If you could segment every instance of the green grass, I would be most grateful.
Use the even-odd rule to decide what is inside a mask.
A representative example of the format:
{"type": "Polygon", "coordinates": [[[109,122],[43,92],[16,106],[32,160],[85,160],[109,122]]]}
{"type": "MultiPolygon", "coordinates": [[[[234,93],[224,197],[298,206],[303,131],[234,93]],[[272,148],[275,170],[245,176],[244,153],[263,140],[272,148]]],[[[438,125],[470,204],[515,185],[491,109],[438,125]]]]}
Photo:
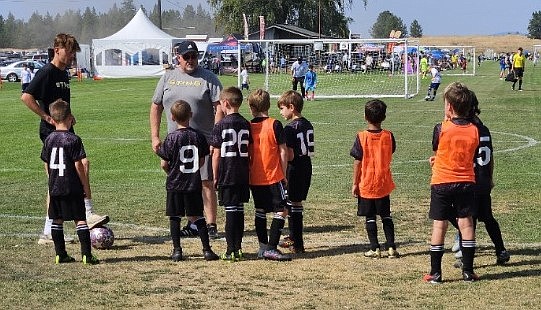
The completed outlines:
{"type": "MultiPolygon", "coordinates": [[[[145,308],[232,308],[257,309],[270,307],[308,309],[388,307],[409,308],[510,308],[535,307],[541,302],[540,287],[541,203],[541,131],[541,69],[527,67],[523,92],[511,92],[509,83],[498,80],[498,63],[484,62],[475,77],[445,77],[436,102],[423,101],[428,81],[424,79],[420,95],[408,100],[399,98],[385,99],[389,109],[383,127],[394,132],[397,142],[392,168],[397,187],[391,197],[399,249],[403,257],[397,260],[366,260],[361,255],[368,243],[362,222],[356,215],[355,199],[350,196],[352,160],[349,154],[356,132],[366,127],[363,116],[364,99],[323,99],[305,103],[303,114],[314,123],[316,142],[313,183],[305,206],[306,244],[308,253],[289,263],[279,264],[254,259],[257,243],[253,228],[253,209],[251,203],[246,206],[245,250],[250,259],[240,263],[206,262],[202,260],[199,243],[194,239],[183,240],[187,261],[175,264],[168,259],[171,247],[165,210],[164,176],[157,157],[151,150],[148,118],[152,95],[158,79],[108,79],[97,81],[72,82],[72,108],[77,120],[76,131],[82,138],[91,163],[91,181],[96,211],[111,216],[116,239],[113,250],[95,252],[104,262],[98,266],[86,267],[79,263],[53,266],[53,248],[35,244],[43,223],[46,180],[40,158],[41,143],[38,137],[38,118],[20,102],[20,84],[5,82],[0,93],[2,112],[0,138],[0,308],[145,308]],[[495,187],[493,193],[493,209],[502,229],[505,242],[512,255],[510,265],[502,267],[494,265],[493,247],[481,223],[478,232],[479,247],[475,264],[482,281],[471,285],[462,284],[459,272],[452,267],[452,254],[444,255],[444,285],[436,287],[421,283],[420,278],[429,268],[428,243],[431,226],[428,216],[430,169],[427,160],[431,153],[432,127],[443,118],[442,92],[445,85],[460,79],[476,92],[481,104],[481,118],[492,131],[495,150],[495,187]]],[[[224,86],[236,85],[236,77],[221,76],[224,86]]],[[[225,241],[213,241],[213,248],[218,252],[225,250],[225,241]]],[[[78,258],[79,244],[68,245],[68,251],[78,258]]],[[[281,120],[273,98],[270,114],[281,120]]],[[[224,211],[219,209],[219,228],[223,233],[224,211]]],[[[250,74],[255,86],[263,77],[250,74]]],[[[74,234],[73,224],[66,224],[67,233],[74,234]]],[[[240,110],[250,119],[245,103],[240,110]]]]}

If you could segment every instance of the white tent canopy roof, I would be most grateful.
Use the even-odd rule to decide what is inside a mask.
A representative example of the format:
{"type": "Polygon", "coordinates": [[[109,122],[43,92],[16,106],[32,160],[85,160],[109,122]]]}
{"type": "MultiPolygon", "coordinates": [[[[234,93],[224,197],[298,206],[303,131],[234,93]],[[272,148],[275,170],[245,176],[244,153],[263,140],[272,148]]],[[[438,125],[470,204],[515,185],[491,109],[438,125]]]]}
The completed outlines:
{"type": "Polygon", "coordinates": [[[93,63],[96,74],[102,77],[130,77],[153,76],[160,75],[164,73],[163,65],[171,62],[173,58],[172,51],[173,45],[184,39],[174,37],[166,33],[153,24],[140,8],[136,14],[129,23],[113,35],[100,39],[96,39],[92,40],[93,53],[93,63]]]}
{"type": "Polygon", "coordinates": [[[140,8],[130,22],[119,31],[112,35],[102,39],[103,40],[115,40],[138,39],[176,39],[172,36],[163,31],[156,26],[150,20],[144,13],[142,9],[140,8]]]}

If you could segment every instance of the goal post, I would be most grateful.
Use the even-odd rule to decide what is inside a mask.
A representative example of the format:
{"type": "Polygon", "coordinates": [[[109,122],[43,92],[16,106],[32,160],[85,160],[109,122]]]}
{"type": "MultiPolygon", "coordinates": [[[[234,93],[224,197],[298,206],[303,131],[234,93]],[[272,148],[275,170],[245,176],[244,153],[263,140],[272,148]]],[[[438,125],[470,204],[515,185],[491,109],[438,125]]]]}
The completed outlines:
{"type": "Polygon", "coordinates": [[[475,47],[471,46],[420,46],[419,49],[421,55],[428,55],[429,64],[438,66],[442,75],[452,75],[475,76],[478,61],[477,59],[475,47]],[[462,65],[461,58],[465,58],[465,71],[462,65]]]}
{"type": "MultiPolygon", "coordinates": [[[[411,98],[419,93],[420,84],[418,70],[419,66],[418,49],[418,42],[405,39],[283,39],[281,40],[238,40],[240,46],[237,50],[237,59],[242,59],[238,63],[246,65],[250,75],[250,88],[262,88],[268,91],[272,97],[280,96],[284,91],[292,89],[292,81],[291,66],[300,56],[308,65],[312,65],[317,76],[316,98],[361,98],[396,97],[411,98]],[[251,64],[254,58],[260,58],[261,68],[254,68],[251,64]],[[256,50],[252,47],[257,45],[259,52],[256,56],[253,52],[245,52],[256,50]],[[252,75],[261,75],[261,78],[254,79],[252,75]]],[[[241,83],[240,73],[242,69],[238,67],[233,71],[237,73],[239,87],[241,83]]]]}

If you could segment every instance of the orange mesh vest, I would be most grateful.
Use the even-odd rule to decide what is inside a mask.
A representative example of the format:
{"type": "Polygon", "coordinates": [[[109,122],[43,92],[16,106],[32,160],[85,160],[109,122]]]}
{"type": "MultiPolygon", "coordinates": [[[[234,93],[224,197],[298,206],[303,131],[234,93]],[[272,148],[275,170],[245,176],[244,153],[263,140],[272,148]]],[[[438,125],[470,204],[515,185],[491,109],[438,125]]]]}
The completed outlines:
{"type": "Polygon", "coordinates": [[[250,164],[250,185],[268,185],[276,183],[284,179],[285,177],[282,168],[280,158],[280,150],[275,135],[273,126],[275,119],[269,117],[261,122],[251,123],[251,127],[253,140],[250,164]]]}
{"type": "Polygon", "coordinates": [[[449,183],[475,183],[474,160],[479,143],[479,139],[477,127],[471,123],[466,125],[457,125],[449,121],[444,121],[441,127],[441,131],[439,135],[439,141],[434,163],[432,169],[431,185],[449,183]]]}
{"type": "Polygon", "coordinates": [[[391,131],[383,130],[378,133],[373,133],[366,131],[362,131],[358,133],[359,140],[363,151],[363,155],[361,163],[361,169],[359,187],[360,196],[363,198],[375,199],[384,197],[389,195],[395,187],[392,177],[390,167],[392,159],[393,147],[391,131]]]}

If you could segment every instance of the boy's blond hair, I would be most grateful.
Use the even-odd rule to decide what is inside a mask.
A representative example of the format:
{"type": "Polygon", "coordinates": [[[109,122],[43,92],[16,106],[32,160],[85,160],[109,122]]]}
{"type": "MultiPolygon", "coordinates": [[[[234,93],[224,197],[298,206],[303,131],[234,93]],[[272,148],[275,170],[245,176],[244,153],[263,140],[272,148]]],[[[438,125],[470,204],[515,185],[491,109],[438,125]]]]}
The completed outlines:
{"type": "Polygon", "coordinates": [[[59,123],[67,120],[67,118],[71,115],[71,111],[69,103],[61,99],[58,99],[52,103],[49,107],[50,115],[51,117],[54,121],[59,123]]]}
{"type": "Polygon", "coordinates": [[[248,97],[248,103],[254,112],[261,113],[269,111],[270,107],[270,96],[268,92],[262,89],[257,89],[251,93],[248,97]]]}
{"type": "Polygon", "coordinates": [[[443,96],[446,101],[450,104],[454,111],[457,116],[462,117],[467,117],[470,115],[472,108],[472,94],[466,85],[460,82],[453,82],[446,87],[443,96]]]}
{"type": "Polygon", "coordinates": [[[243,99],[242,91],[237,87],[231,86],[231,87],[224,88],[220,94],[220,100],[227,100],[231,106],[237,108],[241,106],[243,99]]]}
{"type": "Polygon", "coordinates": [[[303,101],[304,103],[302,96],[298,92],[291,90],[290,90],[283,93],[278,100],[277,105],[278,109],[282,106],[286,106],[293,105],[293,106],[297,112],[301,113],[303,108],[303,101]]]}
{"type": "Polygon", "coordinates": [[[81,51],[79,44],[73,35],[70,34],[60,33],[58,34],[57,34],[54,40],[54,44],[53,47],[56,48],[65,48],[67,51],[72,53],[81,51]]]}
{"type": "Polygon", "coordinates": [[[172,106],[170,110],[173,117],[176,122],[184,122],[189,121],[189,120],[191,116],[191,108],[189,104],[186,101],[182,100],[177,100],[172,106]]]}

